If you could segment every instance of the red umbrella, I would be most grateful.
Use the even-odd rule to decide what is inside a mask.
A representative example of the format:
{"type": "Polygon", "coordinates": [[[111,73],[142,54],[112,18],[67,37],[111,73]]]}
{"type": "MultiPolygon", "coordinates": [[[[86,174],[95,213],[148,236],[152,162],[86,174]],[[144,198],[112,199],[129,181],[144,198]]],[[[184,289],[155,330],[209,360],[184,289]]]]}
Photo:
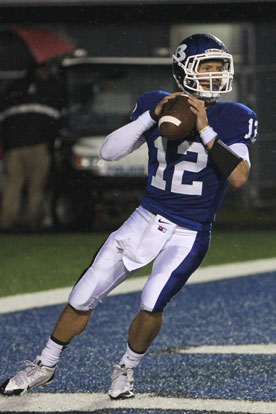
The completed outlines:
{"type": "Polygon", "coordinates": [[[44,30],[39,29],[27,28],[13,28],[12,31],[20,38],[21,38],[28,48],[34,59],[36,63],[41,64],[46,62],[58,56],[73,52],[75,48],[74,45],[64,40],[52,33],[44,30]]]}

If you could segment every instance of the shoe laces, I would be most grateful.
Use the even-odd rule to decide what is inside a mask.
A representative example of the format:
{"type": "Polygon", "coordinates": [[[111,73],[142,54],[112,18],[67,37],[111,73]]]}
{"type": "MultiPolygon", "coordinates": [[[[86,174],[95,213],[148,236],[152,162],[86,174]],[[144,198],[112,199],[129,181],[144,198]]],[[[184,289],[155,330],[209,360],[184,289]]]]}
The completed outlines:
{"type": "Polygon", "coordinates": [[[13,379],[17,386],[19,386],[19,387],[25,383],[28,382],[28,377],[35,377],[37,373],[41,370],[41,366],[35,361],[34,362],[27,360],[25,360],[24,363],[26,366],[26,368],[25,369],[20,371],[15,375],[13,379]]]}
{"type": "Polygon", "coordinates": [[[133,383],[133,368],[127,367],[124,365],[115,364],[114,367],[115,368],[112,375],[112,388],[120,389],[126,386],[131,386],[133,383]]]}

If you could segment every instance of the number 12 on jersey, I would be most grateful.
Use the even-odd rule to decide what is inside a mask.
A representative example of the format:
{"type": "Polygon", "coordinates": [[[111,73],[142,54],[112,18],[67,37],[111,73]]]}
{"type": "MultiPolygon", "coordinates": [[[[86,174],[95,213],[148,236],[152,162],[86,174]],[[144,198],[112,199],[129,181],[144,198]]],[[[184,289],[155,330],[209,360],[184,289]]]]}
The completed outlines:
{"type": "Polygon", "coordinates": [[[207,167],[208,155],[201,143],[185,141],[178,145],[177,152],[179,154],[185,154],[189,151],[197,154],[196,161],[188,161],[184,160],[175,164],[173,174],[169,182],[164,181],[164,174],[167,167],[166,156],[167,144],[167,140],[160,136],[155,140],[154,144],[157,149],[157,153],[158,167],[155,176],[152,176],[151,185],[162,190],[170,189],[170,192],[187,195],[202,195],[203,183],[202,181],[195,181],[191,180],[191,183],[187,184],[182,183],[185,172],[197,173],[207,167]]]}

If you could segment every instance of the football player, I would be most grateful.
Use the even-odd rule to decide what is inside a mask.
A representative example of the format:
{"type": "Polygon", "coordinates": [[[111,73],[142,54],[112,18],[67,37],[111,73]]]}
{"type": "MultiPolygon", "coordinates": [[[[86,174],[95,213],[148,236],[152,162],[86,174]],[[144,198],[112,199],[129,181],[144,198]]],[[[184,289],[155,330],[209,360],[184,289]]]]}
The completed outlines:
{"type": "Polygon", "coordinates": [[[190,108],[196,116],[196,130],[184,139],[169,140],[161,136],[158,126],[158,119],[166,102],[176,97],[178,93],[171,94],[161,91],[151,91],[140,96],[132,115],[132,122],[123,126],[106,137],[101,149],[102,158],[110,161],[120,159],[145,143],[148,147],[149,158],[147,186],[141,204],[125,223],[111,235],[96,255],[91,265],[82,275],[70,293],[69,300],[43,350],[33,363],[28,362],[27,367],[2,384],[1,391],[4,395],[21,395],[36,386],[51,383],[62,351],[74,337],[84,330],[94,309],[109,292],[139,269],[153,260],[152,272],[142,290],[140,309],[131,324],[125,353],[115,366],[109,393],[112,399],[129,398],[134,396],[133,372],[161,328],[164,308],[183,286],[204,259],[209,247],[212,224],[228,183],[238,188],[246,183],[250,171],[249,146],[257,137],[257,115],[249,108],[242,104],[217,101],[220,96],[231,91],[234,72],[232,56],[218,38],[207,34],[195,34],[182,41],[173,56],[174,77],[180,90],[189,96],[190,108]]]}

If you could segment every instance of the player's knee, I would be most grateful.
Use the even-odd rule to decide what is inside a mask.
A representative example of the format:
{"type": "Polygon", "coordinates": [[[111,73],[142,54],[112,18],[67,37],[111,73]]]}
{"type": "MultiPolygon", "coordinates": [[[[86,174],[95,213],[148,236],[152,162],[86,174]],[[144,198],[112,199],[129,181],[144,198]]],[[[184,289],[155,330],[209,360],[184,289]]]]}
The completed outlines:
{"type": "Polygon", "coordinates": [[[148,311],[140,309],[140,314],[141,316],[145,321],[150,320],[157,320],[161,318],[162,320],[163,316],[163,311],[148,311]]]}
{"type": "Polygon", "coordinates": [[[86,302],[82,301],[75,297],[70,295],[68,300],[68,304],[75,312],[80,314],[91,311],[97,306],[98,302],[96,303],[90,302],[92,301],[86,302]]]}
{"type": "Polygon", "coordinates": [[[158,304],[158,306],[155,304],[145,302],[141,301],[140,306],[140,310],[152,314],[162,313],[164,310],[166,304],[158,304]]]}
{"type": "Polygon", "coordinates": [[[95,298],[89,298],[89,300],[80,300],[80,298],[73,297],[75,296],[70,294],[68,302],[71,307],[77,311],[82,312],[90,311],[94,309],[100,301],[95,298]]]}
{"type": "Polygon", "coordinates": [[[159,295],[157,298],[156,295],[152,295],[147,291],[143,291],[141,296],[140,309],[146,311],[153,313],[163,312],[166,306],[170,299],[170,298],[159,295]]]}
{"type": "Polygon", "coordinates": [[[88,311],[93,309],[101,302],[100,298],[103,291],[102,287],[98,280],[98,278],[91,267],[90,267],[83,276],[77,283],[73,288],[69,296],[68,303],[75,309],[79,311],[88,311]]]}
{"type": "Polygon", "coordinates": [[[93,288],[92,286],[86,285],[83,283],[78,283],[72,290],[69,296],[68,302],[75,310],[84,312],[86,311],[93,310],[101,301],[98,297],[96,286],[93,288]]]}

